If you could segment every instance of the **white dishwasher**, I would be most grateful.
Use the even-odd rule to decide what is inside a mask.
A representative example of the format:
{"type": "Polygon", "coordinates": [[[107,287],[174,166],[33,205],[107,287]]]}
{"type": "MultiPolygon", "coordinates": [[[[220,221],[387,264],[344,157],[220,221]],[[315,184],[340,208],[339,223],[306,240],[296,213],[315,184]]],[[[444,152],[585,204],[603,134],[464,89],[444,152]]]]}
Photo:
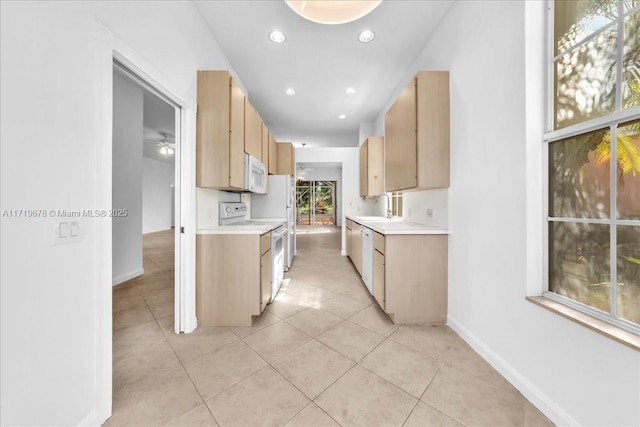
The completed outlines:
{"type": "Polygon", "coordinates": [[[371,294],[373,295],[373,231],[370,229],[363,226],[361,229],[362,243],[361,247],[362,249],[362,279],[371,294]]]}

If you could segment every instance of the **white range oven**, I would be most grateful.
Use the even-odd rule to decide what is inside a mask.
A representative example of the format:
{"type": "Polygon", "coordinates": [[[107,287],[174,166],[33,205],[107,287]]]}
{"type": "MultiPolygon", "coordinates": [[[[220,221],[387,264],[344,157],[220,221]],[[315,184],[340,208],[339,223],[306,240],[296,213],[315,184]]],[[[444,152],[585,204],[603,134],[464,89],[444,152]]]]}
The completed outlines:
{"type": "Polygon", "coordinates": [[[246,217],[248,212],[247,205],[243,202],[220,202],[219,207],[219,226],[272,226],[270,233],[271,245],[271,292],[270,303],[274,300],[284,280],[285,252],[285,239],[287,235],[287,226],[285,218],[272,218],[250,219],[246,217]]]}
{"type": "Polygon", "coordinates": [[[287,233],[287,227],[283,225],[271,231],[271,249],[272,271],[271,294],[270,302],[272,302],[277,294],[284,280],[285,252],[285,240],[287,233]]]}

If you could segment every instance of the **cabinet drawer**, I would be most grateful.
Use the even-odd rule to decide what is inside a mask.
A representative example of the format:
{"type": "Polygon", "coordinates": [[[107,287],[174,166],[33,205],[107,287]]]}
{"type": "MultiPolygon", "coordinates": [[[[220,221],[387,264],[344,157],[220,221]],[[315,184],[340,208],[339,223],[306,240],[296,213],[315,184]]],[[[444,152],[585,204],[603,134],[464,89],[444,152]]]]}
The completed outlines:
{"type": "Polygon", "coordinates": [[[381,233],[375,232],[374,233],[374,249],[378,251],[382,254],[384,254],[385,253],[384,248],[385,237],[381,233]]]}
{"type": "Polygon", "coordinates": [[[352,229],[352,221],[349,219],[347,219],[346,222],[346,228],[348,229],[352,229]]]}
{"type": "Polygon", "coordinates": [[[260,237],[260,254],[263,254],[270,249],[270,240],[271,242],[270,236],[270,232],[263,234],[260,237]]]}

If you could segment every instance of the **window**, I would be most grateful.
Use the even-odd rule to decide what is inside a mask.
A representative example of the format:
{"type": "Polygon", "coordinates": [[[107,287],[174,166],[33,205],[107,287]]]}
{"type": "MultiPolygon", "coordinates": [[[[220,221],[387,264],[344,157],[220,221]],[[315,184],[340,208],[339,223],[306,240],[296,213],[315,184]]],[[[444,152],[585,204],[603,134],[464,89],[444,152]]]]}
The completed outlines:
{"type": "Polygon", "coordinates": [[[392,215],[395,216],[402,217],[403,215],[403,193],[401,192],[392,192],[391,203],[392,201],[392,215]]]}
{"type": "Polygon", "coordinates": [[[548,75],[549,79],[548,126],[545,138],[548,172],[548,223],[546,235],[547,243],[548,290],[546,296],[631,331],[640,333],[640,0],[557,0],[549,3],[549,18],[550,26],[548,75]]]}

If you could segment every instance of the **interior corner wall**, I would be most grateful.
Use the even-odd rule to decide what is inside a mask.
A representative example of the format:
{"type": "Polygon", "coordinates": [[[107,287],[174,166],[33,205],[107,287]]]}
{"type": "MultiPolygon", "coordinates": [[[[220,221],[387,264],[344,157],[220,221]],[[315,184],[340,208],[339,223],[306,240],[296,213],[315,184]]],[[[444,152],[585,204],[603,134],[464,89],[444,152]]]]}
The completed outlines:
{"type": "MultiPolygon", "coordinates": [[[[449,214],[452,233],[449,240],[449,324],[554,422],[561,425],[610,426],[640,426],[640,353],[575,323],[526,301],[528,243],[542,254],[541,236],[534,236],[535,242],[527,242],[527,216],[540,217],[539,209],[527,210],[527,182],[532,178],[527,173],[525,86],[533,82],[525,81],[525,15],[525,9],[536,8],[544,15],[545,2],[510,1],[483,1],[479,2],[455,2],[399,86],[400,91],[418,70],[449,70],[451,105],[451,187],[449,193],[449,214]]],[[[544,68],[544,56],[540,53],[538,62],[529,66],[544,68]]],[[[544,89],[542,81],[535,83],[542,94],[544,89]]],[[[536,27],[543,33],[544,22],[536,27]]],[[[380,127],[380,116],[375,125],[380,127]]]]}
{"type": "Polygon", "coordinates": [[[383,133],[375,133],[375,122],[364,122],[359,124],[359,146],[361,146],[368,137],[372,136],[383,135],[383,133]]]}
{"type": "Polygon", "coordinates": [[[171,215],[173,207],[171,203],[171,190],[175,180],[175,168],[173,164],[145,157],[142,158],[142,233],[149,233],[167,230],[171,229],[171,215]]]}
{"type": "Polygon", "coordinates": [[[119,76],[114,74],[113,85],[113,146],[112,203],[113,209],[122,209],[127,211],[127,216],[114,216],[112,224],[112,274],[114,286],[125,281],[143,274],[142,231],[142,202],[143,190],[142,180],[143,104],[143,92],[140,87],[119,76]]]}
{"type": "MultiPolygon", "coordinates": [[[[98,97],[101,82],[96,63],[99,48],[97,22],[102,25],[163,78],[163,84],[188,105],[196,106],[197,69],[233,69],[192,2],[35,1],[23,2],[0,1],[0,141],[0,201],[2,209],[101,209],[94,204],[103,197],[96,193],[101,186],[96,168],[99,155],[100,116],[96,106],[110,101],[98,97]]],[[[101,360],[110,360],[111,354],[97,355],[97,344],[102,338],[99,331],[104,320],[96,316],[101,269],[99,230],[108,218],[81,218],[82,239],[78,242],[61,245],[53,245],[55,218],[2,218],[0,310],[0,362],[1,366],[0,425],[101,425],[109,409],[100,406],[101,360]]],[[[180,142],[194,148],[195,137],[180,142]]]]}

